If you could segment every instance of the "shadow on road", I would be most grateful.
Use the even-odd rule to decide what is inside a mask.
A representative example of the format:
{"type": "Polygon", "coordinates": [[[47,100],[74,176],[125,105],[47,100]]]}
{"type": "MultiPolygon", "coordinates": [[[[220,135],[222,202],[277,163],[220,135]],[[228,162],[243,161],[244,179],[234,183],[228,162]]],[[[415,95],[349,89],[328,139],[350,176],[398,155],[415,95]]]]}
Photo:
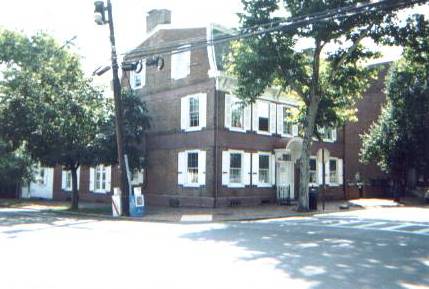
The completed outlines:
{"type": "Polygon", "coordinates": [[[310,281],[315,289],[350,288],[384,288],[389,289],[424,288],[429,285],[428,255],[429,249],[427,237],[415,237],[410,235],[385,232],[379,232],[320,227],[303,227],[285,222],[273,223],[230,223],[223,228],[194,233],[188,233],[181,237],[200,242],[227,242],[248,251],[251,257],[244,257],[239,260],[251,262],[268,258],[277,260],[277,268],[282,270],[289,278],[310,281]],[[414,287],[406,284],[418,284],[424,287],[414,287]]]}
{"type": "Polygon", "coordinates": [[[88,230],[88,228],[82,225],[98,221],[95,219],[72,218],[69,216],[62,216],[55,214],[45,212],[29,211],[11,210],[9,211],[4,211],[0,212],[0,237],[3,233],[9,238],[15,238],[22,233],[44,230],[52,228],[71,227],[78,229],[88,230]]]}

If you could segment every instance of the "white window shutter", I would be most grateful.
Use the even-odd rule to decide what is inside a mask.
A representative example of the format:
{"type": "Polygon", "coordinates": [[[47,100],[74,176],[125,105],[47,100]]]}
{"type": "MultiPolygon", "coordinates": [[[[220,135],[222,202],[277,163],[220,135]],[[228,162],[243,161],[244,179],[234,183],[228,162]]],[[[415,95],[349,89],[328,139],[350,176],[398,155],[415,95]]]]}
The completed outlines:
{"type": "Polygon", "coordinates": [[[249,153],[243,153],[242,156],[243,156],[242,171],[242,179],[243,185],[250,185],[251,175],[251,168],[250,164],[251,160],[251,154],[249,153]]]}
{"type": "Polygon", "coordinates": [[[63,190],[66,189],[66,172],[63,168],[62,171],[62,183],[61,187],[63,190]]]}
{"type": "Polygon", "coordinates": [[[79,191],[80,187],[80,166],[77,170],[77,188],[79,191]]]}
{"type": "Polygon", "coordinates": [[[226,186],[228,186],[230,177],[229,175],[230,169],[230,153],[227,151],[223,151],[222,154],[222,184],[226,186]]]}
{"type": "Polygon", "coordinates": [[[337,170],[338,184],[343,184],[343,159],[338,159],[337,162],[337,170]]]}
{"type": "Polygon", "coordinates": [[[276,155],[272,154],[270,156],[270,170],[271,184],[274,186],[276,183],[276,163],[275,156],[276,155]]]}
{"type": "Polygon", "coordinates": [[[182,58],[182,66],[183,72],[182,76],[185,77],[189,75],[190,75],[190,71],[191,57],[191,52],[192,51],[188,50],[184,52],[183,51],[182,58]]]}
{"type": "Polygon", "coordinates": [[[95,189],[95,170],[94,168],[90,168],[90,178],[89,185],[89,189],[92,193],[95,189]]]}
{"type": "Polygon", "coordinates": [[[333,128],[332,131],[332,141],[334,141],[334,143],[337,139],[337,132],[336,128],[333,128]]]}
{"type": "Polygon", "coordinates": [[[144,182],[144,169],[143,169],[139,171],[138,174],[138,178],[137,180],[138,184],[143,184],[144,182]]]}
{"type": "Polygon", "coordinates": [[[188,97],[182,97],[181,100],[181,128],[182,130],[186,130],[188,128],[189,110],[189,104],[188,97]]]}
{"type": "Polygon", "coordinates": [[[200,127],[202,128],[206,127],[207,117],[207,94],[205,93],[203,93],[199,95],[199,117],[200,127]]]}
{"type": "Polygon", "coordinates": [[[111,190],[111,166],[107,166],[106,168],[105,166],[106,180],[106,184],[105,188],[106,192],[110,192],[111,190]]]}
{"type": "Polygon", "coordinates": [[[251,105],[248,105],[244,107],[244,129],[247,131],[251,131],[251,105]]]}
{"type": "Polygon", "coordinates": [[[258,113],[258,105],[259,101],[257,101],[252,105],[252,109],[253,127],[253,131],[258,131],[259,124],[258,113]]]}
{"type": "Polygon", "coordinates": [[[198,182],[200,186],[204,186],[206,183],[206,151],[199,151],[198,154],[198,182]]]}
{"type": "Polygon", "coordinates": [[[323,183],[323,170],[322,163],[321,161],[317,161],[317,181],[319,185],[322,185],[323,183]]]}
{"type": "Polygon", "coordinates": [[[325,184],[328,185],[330,184],[330,168],[329,163],[330,165],[330,160],[328,159],[325,163],[325,184]]]}
{"type": "Polygon", "coordinates": [[[299,134],[299,126],[297,124],[293,124],[295,125],[292,125],[292,135],[294,136],[298,136],[299,134]]]}
{"type": "Polygon", "coordinates": [[[277,133],[276,132],[276,104],[274,103],[270,103],[269,118],[270,133],[273,134],[277,133]]]}
{"type": "Polygon", "coordinates": [[[231,126],[231,110],[232,100],[232,96],[228,94],[225,94],[225,128],[230,128],[231,126]]]}
{"type": "Polygon", "coordinates": [[[252,185],[258,186],[259,184],[259,154],[257,153],[253,153],[252,156],[252,185]]]}
{"type": "Polygon", "coordinates": [[[278,105],[277,108],[277,134],[282,135],[283,135],[283,124],[284,126],[283,119],[283,110],[284,106],[282,105],[278,105]]]}
{"type": "Polygon", "coordinates": [[[178,155],[178,184],[180,185],[184,185],[186,181],[186,176],[187,166],[186,162],[187,160],[187,156],[186,152],[179,152],[178,155]]]}

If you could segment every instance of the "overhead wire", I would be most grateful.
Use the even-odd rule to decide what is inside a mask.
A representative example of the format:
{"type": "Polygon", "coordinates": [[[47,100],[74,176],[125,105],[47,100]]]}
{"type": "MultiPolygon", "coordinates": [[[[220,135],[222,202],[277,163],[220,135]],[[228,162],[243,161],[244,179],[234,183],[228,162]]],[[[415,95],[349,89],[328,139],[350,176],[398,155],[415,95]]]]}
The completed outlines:
{"type": "Polygon", "coordinates": [[[186,39],[174,43],[170,42],[164,46],[151,46],[143,48],[136,48],[125,54],[125,59],[134,59],[171,54],[175,54],[184,52],[231,41],[257,36],[282,30],[285,31],[294,29],[308,25],[320,22],[328,18],[334,17],[336,19],[354,16],[365,12],[369,12],[373,9],[381,8],[394,10],[425,2],[421,0],[382,0],[375,2],[371,2],[364,4],[351,5],[344,7],[326,10],[319,12],[297,17],[293,17],[283,20],[279,20],[251,27],[246,29],[248,32],[233,34],[229,34],[213,39],[208,40],[206,36],[193,38],[198,40],[186,39]],[[268,26],[268,29],[262,27],[268,26]]]}

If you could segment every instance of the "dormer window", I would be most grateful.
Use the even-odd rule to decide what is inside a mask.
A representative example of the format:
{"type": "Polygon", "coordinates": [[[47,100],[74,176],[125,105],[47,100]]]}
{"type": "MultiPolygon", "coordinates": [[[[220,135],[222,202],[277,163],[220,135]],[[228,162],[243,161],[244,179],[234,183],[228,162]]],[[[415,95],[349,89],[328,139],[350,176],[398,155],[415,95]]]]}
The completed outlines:
{"type": "Polygon", "coordinates": [[[186,78],[189,74],[190,76],[190,70],[191,54],[190,47],[191,46],[188,45],[180,47],[177,51],[173,51],[171,57],[171,79],[176,80],[186,78]]]}

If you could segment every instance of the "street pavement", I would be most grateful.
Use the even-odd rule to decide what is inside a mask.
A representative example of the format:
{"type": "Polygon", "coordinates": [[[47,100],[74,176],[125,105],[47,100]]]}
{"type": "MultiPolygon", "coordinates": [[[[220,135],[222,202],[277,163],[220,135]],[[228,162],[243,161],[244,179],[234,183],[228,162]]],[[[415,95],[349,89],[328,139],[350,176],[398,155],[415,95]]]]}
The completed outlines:
{"type": "Polygon", "coordinates": [[[120,221],[82,217],[70,217],[59,214],[21,209],[0,209],[0,288],[11,289],[92,288],[181,288],[185,289],[202,288],[226,288],[267,289],[284,288],[299,289],[304,288],[327,289],[367,288],[406,289],[429,288],[429,208],[378,208],[305,217],[247,222],[236,222],[189,224],[158,223],[131,221],[120,221]]]}

